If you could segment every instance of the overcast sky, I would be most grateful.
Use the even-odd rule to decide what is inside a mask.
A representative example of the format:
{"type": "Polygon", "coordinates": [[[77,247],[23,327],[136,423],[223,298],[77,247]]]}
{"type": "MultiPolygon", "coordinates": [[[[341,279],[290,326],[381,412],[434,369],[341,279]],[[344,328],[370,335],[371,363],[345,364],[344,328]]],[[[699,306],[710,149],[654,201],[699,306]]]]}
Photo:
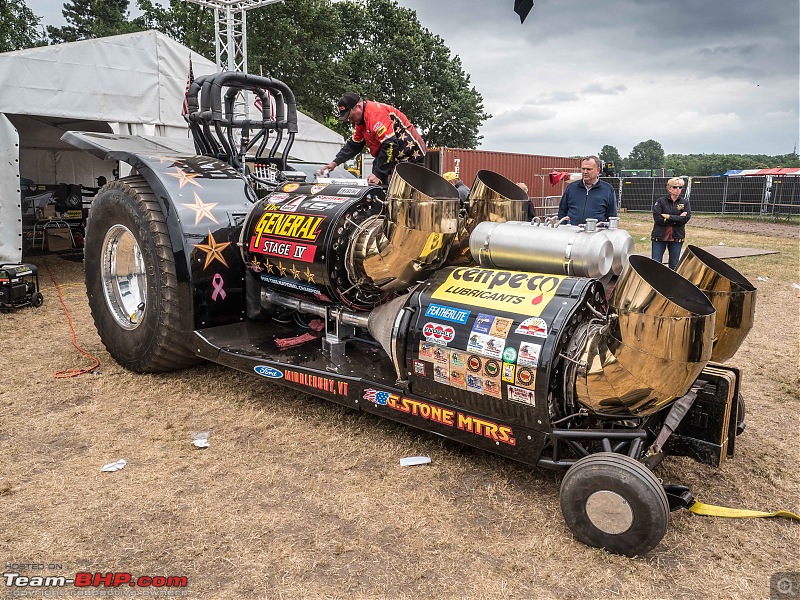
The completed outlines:
{"type": "MultiPolygon", "coordinates": [[[[399,0],[399,5],[416,10],[420,23],[443,39],[454,55],[458,55],[475,88],[482,94],[486,110],[494,116],[481,127],[483,149],[536,154],[573,155],[596,153],[606,144],[616,146],[624,158],[637,142],[655,138],[667,153],[726,153],[785,154],[792,151],[800,138],[800,3],[796,0],[634,0],[539,0],[522,26],[513,10],[514,0],[399,0]]],[[[54,0],[27,0],[28,6],[48,24],[64,24],[60,14],[61,3],[54,0]]]]}

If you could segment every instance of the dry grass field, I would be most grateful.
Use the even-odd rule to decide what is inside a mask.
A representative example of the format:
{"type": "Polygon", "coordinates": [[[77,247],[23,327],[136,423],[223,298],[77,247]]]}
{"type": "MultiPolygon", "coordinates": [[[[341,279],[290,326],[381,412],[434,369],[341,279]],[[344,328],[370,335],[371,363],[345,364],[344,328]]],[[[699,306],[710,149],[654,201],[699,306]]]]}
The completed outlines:
{"type": "MultiPolygon", "coordinates": [[[[728,519],[696,516],[686,511],[672,512],[670,529],[661,544],[645,558],[629,559],[587,547],[572,539],[559,510],[559,474],[522,465],[280,387],[264,380],[210,364],[166,375],[137,375],[121,369],[106,353],[93,326],[86,299],[81,262],[51,255],[27,258],[39,266],[45,306],[0,315],[0,551],[5,572],[73,577],[77,572],[129,572],[134,576],[185,576],[189,586],[169,593],[197,599],[306,598],[692,598],[769,598],[771,573],[800,570],[800,523],[782,519],[728,519]],[[102,361],[97,372],[63,380],[52,377],[55,371],[91,364],[73,347],[54,281],[60,286],[80,345],[102,361]],[[192,446],[192,432],[210,430],[210,447],[201,451],[192,446]],[[413,455],[430,455],[430,465],[403,468],[398,460],[413,455]],[[99,468],[122,457],[128,464],[122,471],[104,474],[99,468]]],[[[798,475],[800,296],[800,227],[791,225],[697,217],[687,227],[690,244],[768,248],[781,253],[730,261],[759,288],[755,327],[732,363],[742,368],[748,423],[733,458],[717,470],[682,458],[668,458],[655,472],[664,482],[686,483],[703,502],[741,508],[800,511],[800,488],[798,475]]],[[[649,251],[650,216],[625,214],[622,223],[637,240],[637,251],[649,251]]],[[[42,590],[0,586],[0,598],[21,592],[42,598],[42,590]]],[[[145,594],[149,589],[124,587],[89,591],[145,594]]],[[[66,588],[64,597],[86,589],[66,588]]]]}

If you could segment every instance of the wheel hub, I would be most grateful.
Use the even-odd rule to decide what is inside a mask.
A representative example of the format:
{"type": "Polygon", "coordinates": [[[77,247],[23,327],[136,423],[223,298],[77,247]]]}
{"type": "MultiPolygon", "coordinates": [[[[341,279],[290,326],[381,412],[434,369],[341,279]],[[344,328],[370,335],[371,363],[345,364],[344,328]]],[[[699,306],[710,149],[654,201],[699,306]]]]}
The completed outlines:
{"type": "Polygon", "coordinates": [[[621,534],[628,530],[633,524],[633,510],[625,498],[616,492],[605,490],[601,490],[590,495],[586,502],[586,514],[593,525],[605,533],[615,535],[621,534]]]}
{"type": "Polygon", "coordinates": [[[132,232],[125,225],[116,224],[107,231],[103,244],[102,253],[102,276],[105,299],[112,315],[117,323],[126,330],[138,328],[147,298],[145,265],[141,250],[132,232]]]}

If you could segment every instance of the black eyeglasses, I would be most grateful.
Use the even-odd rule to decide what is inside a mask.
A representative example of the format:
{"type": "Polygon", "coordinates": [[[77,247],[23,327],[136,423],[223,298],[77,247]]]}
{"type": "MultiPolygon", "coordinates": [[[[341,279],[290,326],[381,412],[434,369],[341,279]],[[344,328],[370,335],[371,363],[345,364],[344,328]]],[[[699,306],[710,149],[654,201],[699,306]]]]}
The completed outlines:
{"type": "Polygon", "coordinates": [[[669,186],[673,189],[683,189],[684,186],[680,186],[674,185],[673,186],[669,186]]]}

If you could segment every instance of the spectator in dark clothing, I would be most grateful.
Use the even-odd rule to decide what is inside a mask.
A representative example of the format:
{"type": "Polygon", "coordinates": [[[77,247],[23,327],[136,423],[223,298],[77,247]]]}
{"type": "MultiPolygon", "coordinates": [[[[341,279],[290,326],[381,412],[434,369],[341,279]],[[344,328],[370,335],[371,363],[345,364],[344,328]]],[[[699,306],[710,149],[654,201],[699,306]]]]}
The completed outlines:
{"type": "Polygon", "coordinates": [[[654,225],[651,235],[651,255],[654,260],[661,263],[666,249],[669,253],[668,264],[670,269],[675,270],[677,266],[685,236],[685,224],[691,219],[691,210],[689,202],[682,194],[685,184],[684,180],[679,177],[673,177],[667,181],[667,195],[656,200],[653,206],[653,213],[654,225]]]}
{"type": "Polygon", "coordinates": [[[362,100],[358,94],[348,92],[343,95],[338,104],[338,120],[349,121],[355,128],[352,136],[341,149],[332,162],[320,169],[319,174],[329,171],[360,154],[365,144],[374,158],[372,172],[366,179],[371,184],[386,184],[397,163],[402,162],[423,163],[427,148],[423,139],[409,119],[398,109],[389,105],[369,100],[362,100]]]}
{"type": "Polygon", "coordinates": [[[443,178],[451,183],[455,187],[459,194],[460,201],[462,206],[466,206],[468,203],[468,198],[470,190],[458,176],[454,171],[450,171],[443,174],[443,178]]]}
{"type": "Polygon", "coordinates": [[[571,184],[565,189],[559,205],[558,216],[559,220],[567,216],[571,225],[582,225],[590,218],[596,219],[600,222],[607,222],[609,217],[617,216],[617,203],[616,194],[612,186],[605,182],[600,181],[599,177],[603,162],[596,156],[587,156],[581,160],[581,169],[582,179],[571,184]]]}

